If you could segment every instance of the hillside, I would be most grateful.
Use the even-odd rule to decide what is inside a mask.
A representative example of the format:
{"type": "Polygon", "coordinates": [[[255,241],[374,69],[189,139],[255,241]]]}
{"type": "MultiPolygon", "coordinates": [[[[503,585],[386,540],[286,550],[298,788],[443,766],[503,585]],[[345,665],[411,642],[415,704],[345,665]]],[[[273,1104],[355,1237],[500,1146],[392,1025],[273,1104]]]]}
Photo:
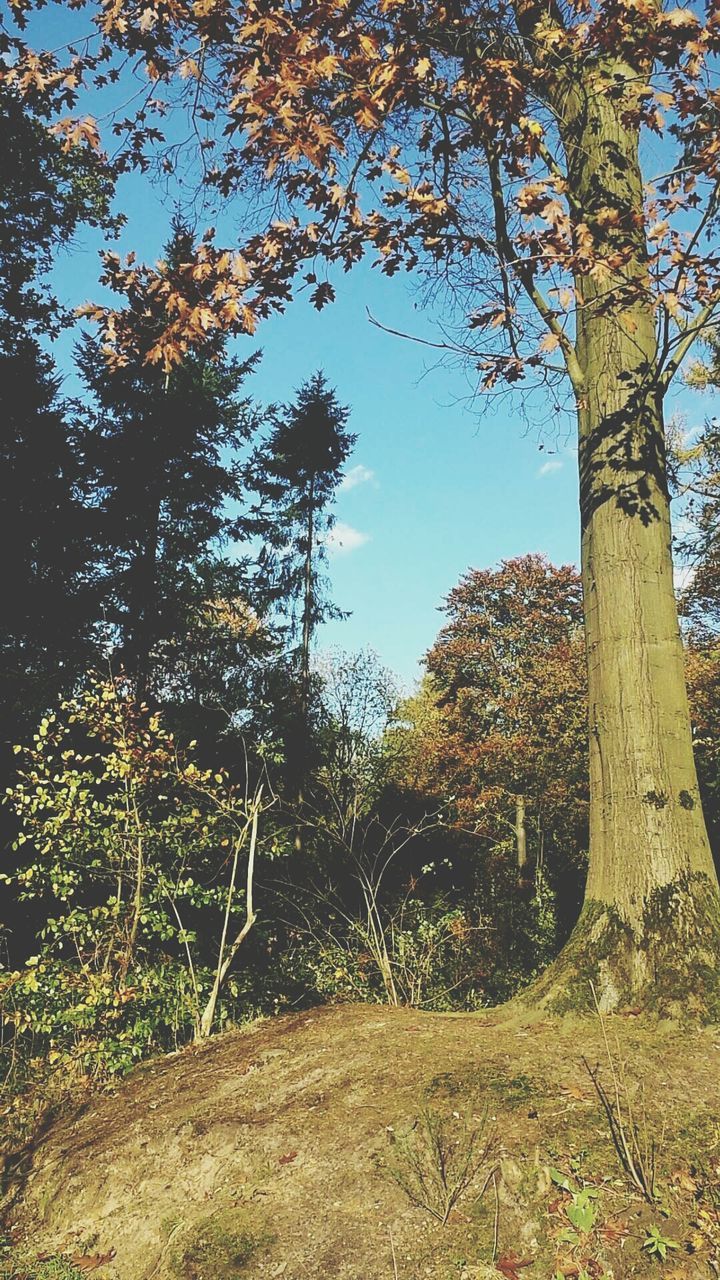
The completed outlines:
{"type": "Polygon", "coordinates": [[[296,1280],[474,1280],[491,1276],[548,1280],[552,1276],[717,1275],[720,1214],[719,1032],[645,1026],[635,1018],[616,1018],[606,1024],[616,1069],[624,1058],[638,1124],[663,1147],[658,1161],[661,1208],[643,1202],[623,1169],[584,1057],[610,1089],[611,1076],[599,1022],[520,1022],[504,1016],[438,1015],[366,1006],[325,1008],[262,1022],[136,1069],[113,1093],[96,1098],[50,1127],[15,1176],[12,1230],[15,1275],[52,1273],[25,1267],[24,1257],[74,1256],[79,1269],[109,1280],[219,1280],[234,1276],[296,1280]],[[452,1179],[484,1121],[475,1149],[480,1168],[445,1224],[411,1200],[397,1181],[437,1180],[438,1151],[431,1157],[428,1133],[439,1124],[457,1145],[454,1155],[441,1135],[438,1146],[452,1179]],[[647,1232],[656,1227],[666,1245],[667,1263],[654,1256],[647,1232]]]}

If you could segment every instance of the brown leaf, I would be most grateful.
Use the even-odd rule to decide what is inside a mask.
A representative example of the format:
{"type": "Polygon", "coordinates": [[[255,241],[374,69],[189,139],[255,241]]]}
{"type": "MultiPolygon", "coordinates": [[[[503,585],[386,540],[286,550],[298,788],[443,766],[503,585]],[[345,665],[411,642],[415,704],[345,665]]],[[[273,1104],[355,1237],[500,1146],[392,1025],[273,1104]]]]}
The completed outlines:
{"type": "Polygon", "coordinates": [[[116,1255],[116,1251],[114,1248],[103,1254],[98,1253],[90,1255],[86,1254],[81,1255],[77,1254],[72,1256],[70,1260],[73,1266],[79,1271],[84,1273],[92,1271],[112,1261],[116,1255]]]}
{"type": "Polygon", "coordinates": [[[672,1176],[675,1184],[680,1190],[694,1194],[698,1191],[698,1182],[686,1171],[681,1169],[674,1172],[672,1176]]]}
{"type": "Polygon", "coordinates": [[[552,333],[548,333],[544,335],[539,344],[539,350],[545,352],[551,352],[559,346],[560,340],[558,335],[552,333]]]}
{"type": "Polygon", "coordinates": [[[279,1165],[287,1165],[293,1162],[298,1157],[298,1150],[293,1150],[279,1157],[279,1165]]]}
{"type": "Polygon", "coordinates": [[[602,1239],[607,1243],[612,1245],[627,1239],[630,1233],[626,1222],[620,1219],[609,1220],[600,1226],[599,1233],[602,1239]]]}
{"type": "Polygon", "coordinates": [[[582,1101],[587,1100],[588,1096],[587,1091],[578,1085],[574,1084],[566,1086],[562,1086],[561,1091],[567,1096],[575,1100],[582,1101]]]}
{"type": "Polygon", "coordinates": [[[496,1269],[500,1272],[509,1280],[522,1280],[518,1273],[522,1269],[533,1265],[535,1259],[529,1258],[523,1258],[513,1251],[508,1251],[500,1256],[495,1264],[496,1269]]]}

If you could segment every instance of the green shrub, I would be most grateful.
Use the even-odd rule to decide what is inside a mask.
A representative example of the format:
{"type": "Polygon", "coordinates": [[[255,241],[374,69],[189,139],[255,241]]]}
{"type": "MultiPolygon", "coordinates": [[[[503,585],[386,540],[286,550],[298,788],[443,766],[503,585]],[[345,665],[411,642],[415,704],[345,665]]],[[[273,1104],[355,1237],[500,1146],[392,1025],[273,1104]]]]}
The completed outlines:
{"type": "MultiPolygon", "coordinates": [[[[217,972],[221,933],[229,950],[246,912],[245,881],[235,875],[259,804],[231,785],[226,772],[199,769],[190,749],[182,751],[157,714],[135,703],[119,683],[94,679],[86,690],[43,719],[30,747],[16,749],[20,765],[17,780],[5,797],[19,825],[10,869],[2,877],[20,901],[29,903],[44,923],[35,941],[35,952],[20,968],[0,974],[2,1041],[13,1065],[34,1055],[71,1073],[103,1077],[123,1071],[154,1048],[174,1048],[197,1032],[217,972]]],[[[216,1019],[242,1015],[235,999],[238,989],[228,976],[220,995],[216,1019]]]]}

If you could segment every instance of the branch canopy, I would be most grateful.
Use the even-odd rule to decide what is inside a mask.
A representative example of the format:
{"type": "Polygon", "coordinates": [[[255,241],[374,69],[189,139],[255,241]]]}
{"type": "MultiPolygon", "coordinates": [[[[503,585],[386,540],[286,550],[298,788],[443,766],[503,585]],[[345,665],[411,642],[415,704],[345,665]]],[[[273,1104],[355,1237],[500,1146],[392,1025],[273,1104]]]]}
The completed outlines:
{"type": "Polygon", "coordinates": [[[654,0],[520,0],[513,5],[462,0],[271,0],[77,0],[68,46],[59,51],[36,50],[25,38],[41,0],[11,0],[16,30],[5,32],[3,79],[70,148],[101,148],[114,136],[118,148],[109,164],[117,170],[158,162],[167,180],[181,169],[221,208],[230,201],[247,212],[247,233],[240,244],[222,248],[209,229],[185,263],[147,267],[106,254],[104,280],[126,300],[119,308],[92,306],[84,311],[101,326],[108,358],[122,362],[130,351],[168,369],[224,331],[251,333],[260,319],[284,308],[299,289],[319,308],[334,300],[336,269],[348,270],[368,253],[384,273],[418,269],[446,286],[464,316],[455,347],[474,361],[483,386],[519,381],[534,369],[550,377],[568,372],[580,399],[585,375],[575,345],[577,317],[586,308],[628,306],[641,294],[656,316],[659,363],[671,377],[696,335],[712,322],[720,290],[720,258],[713,244],[720,177],[719,95],[713,80],[720,44],[720,14],[711,3],[705,16],[688,8],[663,8],[654,0]],[[628,201],[597,182],[593,192],[578,179],[585,134],[598,111],[616,129],[639,142],[645,132],[657,135],[665,173],[647,178],[638,200],[628,201]],[[134,73],[142,87],[129,116],[112,108],[106,138],[96,124],[116,83],[134,73]]]}

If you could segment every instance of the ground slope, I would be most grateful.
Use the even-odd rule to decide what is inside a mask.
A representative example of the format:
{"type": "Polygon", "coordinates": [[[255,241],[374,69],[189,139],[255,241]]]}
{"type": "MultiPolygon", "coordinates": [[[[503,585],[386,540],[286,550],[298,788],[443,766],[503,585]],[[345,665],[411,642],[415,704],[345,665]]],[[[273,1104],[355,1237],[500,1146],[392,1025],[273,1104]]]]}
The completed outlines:
{"type": "Polygon", "coordinates": [[[224,1280],[225,1276],[295,1280],[455,1280],[497,1275],[506,1280],[551,1280],[558,1267],[564,1276],[659,1274],[670,1269],[646,1245],[652,1227],[679,1246],[667,1250],[673,1277],[720,1275],[720,1032],[651,1028],[630,1017],[606,1020],[615,1064],[626,1061],[628,1081],[646,1085],[634,1104],[650,1139],[667,1134],[661,1163],[663,1213],[636,1196],[610,1139],[609,1126],[587,1069],[599,1062],[607,1086],[612,1079],[598,1020],[523,1023],[500,1016],[442,1015],[356,1006],[327,1008],[265,1021],[139,1068],[116,1089],[55,1123],[26,1160],[10,1212],[19,1252],[76,1254],[88,1268],[103,1255],[114,1255],[92,1272],[101,1280],[224,1280]],[[439,1121],[458,1147],[449,1159],[456,1164],[487,1111],[486,1136],[494,1129],[498,1143],[445,1225],[410,1199],[392,1172],[408,1183],[424,1168],[429,1185],[436,1178],[427,1130],[439,1121]],[[591,1186],[592,1223],[578,1232],[572,1225],[573,1208],[583,1184],[591,1186]],[[566,1171],[570,1190],[559,1188],[549,1169],[566,1171]]]}

